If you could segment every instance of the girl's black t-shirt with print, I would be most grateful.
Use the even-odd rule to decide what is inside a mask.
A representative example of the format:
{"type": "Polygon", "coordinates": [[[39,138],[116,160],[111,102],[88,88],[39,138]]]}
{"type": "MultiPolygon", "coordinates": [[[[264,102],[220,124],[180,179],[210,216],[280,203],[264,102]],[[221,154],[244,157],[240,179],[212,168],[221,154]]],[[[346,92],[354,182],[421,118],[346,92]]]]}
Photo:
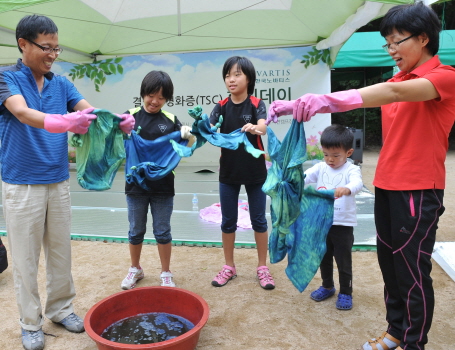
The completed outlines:
{"type": "MultiPolygon", "coordinates": [[[[160,109],[160,112],[153,114],[146,112],[143,106],[137,113],[133,114],[135,121],[135,125],[134,129],[136,132],[140,126],[139,136],[146,140],[154,140],[160,137],[181,129],[181,124],[176,116],[174,121],[170,120],[160,109]]],[[[125,193],[133,195],[156,195],[173,196],[175,195],[174,182],[174,173],[170,172],[167,176],[159,180],[153,181],[146,180],[146,184],[152,190],[148,191],[134,184],[130,184],[126,183],[125,188],[125,193]]],[[[131,113],[130,110],[124,113],[131,113]]]]}
{"type": "MultiPolygon", "coordinates": [[[[242,143],[237,150],[232,150],[221,148],[220,167],[219,181],[228,184],[251,184],[264,183],[267,177],[267,173],[264,155],[256,158],[246,151],[242,143]]],[[[210,123],[214,125],[218,122],[220,114],[224,117],[219,132],[227,134],[249,123],[256,124],[259,119],[266,119],[267,115],[265,104],[262,100],[249,95],[247,99],[241,103],[237,104],[233,103],[230,97],[227,98],[217,103],[210,116],[210,123]]],[[[265,150],[260,135],[256,135],[246,132],[247,138],[256,149],[265,150]]]]}

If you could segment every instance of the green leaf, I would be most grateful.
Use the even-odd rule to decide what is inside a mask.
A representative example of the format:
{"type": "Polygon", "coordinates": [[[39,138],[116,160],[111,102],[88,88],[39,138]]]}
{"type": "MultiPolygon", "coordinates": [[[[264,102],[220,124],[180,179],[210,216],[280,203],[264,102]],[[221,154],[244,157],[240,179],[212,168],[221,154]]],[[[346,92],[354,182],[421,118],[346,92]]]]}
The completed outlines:
{"type": "Polygon", "coordinates": [[[101,79],[97,78],[94,80],[95,85],[97,85],[101,84],[101,79]]]}
{"type": "Polygon", "coordinates": [[[85,67],[86,71],[90,76],[90,74],[95,68],[90,65],[91,64],[86,64],[85,67]]]}
{"type": "Polygon", "coordinates": [[[102,77],[104,78],[101,80],[101,85],[103,85],[105,83],[106,79],[106,77],[102,77]]]}
{"type": "Polygon", "coordinates": [[[123,67],[120,65],[118,65],[117,68],[117,70],[119,74],[123,74],[123,67]]]}
{"type": "Polygon", "coordinates": [[[113,60],[114,59],[106,59],[104,62],[107,64],[111,63],[113,60]]]}
{"type": "Polygon", "coordinates": [[[90,74],[90,79],[92,80],[96,77],[97,73],[97,71],[95,68],[90,74]]]}
{"type": "Polygon", "coordinates": [[[104,76],[104,74],[103,70],[99,70],[97,74],[97,78],[101,80],[104,76]]]}
{"type": "Polygon", "coordinates": [[[98,66],[106,73],[107,73],[111,72],[109,70],[108,64],[106,63],[102,63],[98,66]]]}
{"type": "Polygon", "coordinates": [[[111,63],[110,63],[108,67],[110,72],[114,74],[116,74],[117,71],[116,66],[115,64],[111,63]]]}
{"type": "Polygon", "coordinates": [[[307,55],[303,55],[303,56],[305,59],[309,59],[311,57],[307,55]]]}
{"type": "Polygon", "coordinates": [[[122,58],[123,57],[117,57],[114,62],[118,64],[120,61],[121,63],[122,58]]]}

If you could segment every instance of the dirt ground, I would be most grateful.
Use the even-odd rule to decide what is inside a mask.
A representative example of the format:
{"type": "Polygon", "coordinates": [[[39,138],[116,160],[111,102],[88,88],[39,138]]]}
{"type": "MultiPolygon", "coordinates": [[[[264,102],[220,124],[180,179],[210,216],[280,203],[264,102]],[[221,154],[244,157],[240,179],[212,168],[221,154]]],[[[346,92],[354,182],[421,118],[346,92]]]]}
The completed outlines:
{"type": "MultiPolygon", "coordinates": [[[[317,304],[309,298],[309,293],[322,283],[318,273],[303,294],[299,293],[285,275],[286,261],[269,265],[277,286],[275,290],[267,291],[260,288],[255,278],[256,253],[254,249],[236,249],[235,254],[238,277],[222,288],[211,287],[210,282],[223,264],[223,251],[219,248],[174,246],[171,266],[177,286],[197,293],[209,303],[210,316],[207,324],[202,330],[197,349],[338,349],[343,350],[356,349],[368,339],[380,335],[386,328],[381,274],[378,266],[375,252],[353,252],[354,291],[353,296],[354,308],[349,311],[340,311],[335,308],[336,296],[317,304]]],[[[83,317],[93,304],[104,298],[120,291],[120,284],[130,263],[127,244],[83,241],[73,241],[73,273],[77,294],[74,302],[76,313],[83,317]]],[[[429,336],[428,350],[455,349],[455,324],[453,316],[455,309],[454,281],[434,262],[432,276],[434,280],[436,303],[433,323],[429,336]]],[[[12,271],[9,267],[0,277],[0,350],[21,349],[19,318],[13,288],[12,271]]],[[[446,213],[441,217],[437,241],[455,241],[455,151],[450,151],[447,158],[447,186],[445,196],[446,213]]],[[[45,348],[49,350],[76,349],[97,350],[96,344],[85,334],[72,334],[46,319],[43,329],[47,334],[45,348]]],[[[159,263],[156,246],[144,246],[142,263],[146,276],[137,286],[159,285],[159,263]]],[[[362,170],[365,185],[373,191],[372,183],[379,149],[364,150],[362,170]]],[[[43,305],[45,300],[45,274],[41,266],[39,280],[43,305]]]]}

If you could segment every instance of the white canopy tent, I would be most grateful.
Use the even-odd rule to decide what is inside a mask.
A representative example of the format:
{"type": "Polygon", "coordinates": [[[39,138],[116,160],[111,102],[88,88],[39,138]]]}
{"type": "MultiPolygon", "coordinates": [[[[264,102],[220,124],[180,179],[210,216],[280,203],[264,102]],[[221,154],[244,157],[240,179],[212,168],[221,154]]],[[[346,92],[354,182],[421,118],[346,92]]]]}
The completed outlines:
{"type": "Polygon", "coordinates": [[[19,56],[16,46],[15,27],[22,17],[29,14],[41,14],[51,17],[59,27],[59,42],[65,51],[58,59],[74,63],[87,63],[108,58],[144,54],[189,52],[254,48],[301,46],[315,45],[322,39],[327,38],[318,44],[319,50],[340,45],[357,29],[372,20],[383,15],[389,8],[398,4],[414,3],[413,0],[218,0],[30,0],[0,1],[0,64],[14,63],[19,56]]]}

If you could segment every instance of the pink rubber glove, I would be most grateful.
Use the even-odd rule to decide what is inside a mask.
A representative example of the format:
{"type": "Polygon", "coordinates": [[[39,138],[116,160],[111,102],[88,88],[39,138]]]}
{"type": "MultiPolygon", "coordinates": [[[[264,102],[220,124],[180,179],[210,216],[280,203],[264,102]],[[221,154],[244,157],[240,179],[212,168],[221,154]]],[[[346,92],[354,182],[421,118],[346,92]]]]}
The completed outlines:
{"type": "Polygon", "coordinates": [[[353,89],[351,90],[341,91],[324,95],[312,94],[306,94],[295,101],[293,112],[293,118],[300,122],[304,121],[305,122],[309,121],[311,117],[318,113],[325,113],[344,112],[361,107],[363,103],[361,96],[358,90],[353,89]]]}
{"type": "Polygon", "coordinates": [[[44,129],[52,133],[61,133],[69,131],[79,134],[83,134],[87,133],[89,127],[92,121],[98,117],[94,114],[91,114],[95,108],[89,108],[82,111],[78,111],[62,115],[60,114],[46,114],[44,121],[44,129]]]}
{"type": "Polygon", "coordinates": [[[128,114],[123,114],[121,115],[116,115],[119,117],[124,120],[122,120],[119,124],[119,127],[124,133],[129,134],[131,133],[134,128],[135,124],[135,119],[132,115],[128,114]]]}
{"type": "Polygon", "coordinates": [[[295,100],[290,101],[282,100],[277,100],[272,102],[269,108],[269,114],[265,124],[269,125],[272,121],[277,124],[278,118],[284,115],[289,115],[293,114],[293,108],[295,101],[295,100]]]}

